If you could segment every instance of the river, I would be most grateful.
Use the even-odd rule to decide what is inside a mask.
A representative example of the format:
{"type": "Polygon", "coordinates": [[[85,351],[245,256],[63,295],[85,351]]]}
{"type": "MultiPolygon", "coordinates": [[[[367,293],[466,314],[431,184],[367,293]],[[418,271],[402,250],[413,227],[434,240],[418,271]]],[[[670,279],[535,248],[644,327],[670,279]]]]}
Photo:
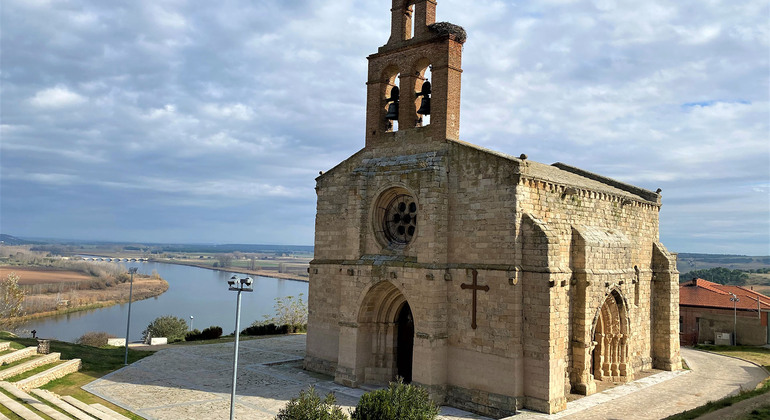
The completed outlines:
{"type": "MultiPolygon", "coordinates": [[[[160,316],[173,315],[185,319],[189,325],[192,316],[193,328],[202,329],[212,325],[221,326],[226,334],[233,332],[235,327],[236,292],[228,290],[227,281],[233,273],[188,266],[151,262],[122,262],[128,268],[137,267],[139,273],[150,275],[154,270],[169,283],[169,289],[159,296],[132,303],[129,341],[141,340],[142,332],[151,321],[160,316]]],[[[23,328],[27,330],[36,330],[38,337],[59,339],[65,341],[73,341],[87,332],[103,331],[118,337],[125,337],[128,308],[128,303],[108,307],[31,320],[23,328]]],[[[254,292],[242,292],[241,331],[255,320],[262,320],[264,316],[274,317],[275,298],[303,294],[303,300],[307,302],[308,282],[261,277],[254,277],[254,292]]]]}

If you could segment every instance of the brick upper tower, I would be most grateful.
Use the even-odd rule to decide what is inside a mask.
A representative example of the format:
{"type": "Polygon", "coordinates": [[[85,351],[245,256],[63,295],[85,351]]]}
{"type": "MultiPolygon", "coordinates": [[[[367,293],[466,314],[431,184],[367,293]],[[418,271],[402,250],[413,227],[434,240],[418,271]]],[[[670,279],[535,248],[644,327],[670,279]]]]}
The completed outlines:
{"type": "Polygon", "coordinates": [[[390,40],[369,58],[366,133],[366,147],[390,145],[390,142],[405,139],[400,133],[412,133],[421,139],[441,141],[448,139],[459,140],[461,67],[462,45],[465,41],[465,31],[459,26],[447,23],[435,23],[436,0],[393,0],[390,40]],[[428,68],[432,76],[430,102],[430,123],[427,123],[427,115],[417,114],[424,96],[420,96],[428,68]],[[386,116],[392,104],[397,104],[397,118],[386,116]],[[400,92],[397,102],[392,100],[394,87],[398,87],[400,92]]]}

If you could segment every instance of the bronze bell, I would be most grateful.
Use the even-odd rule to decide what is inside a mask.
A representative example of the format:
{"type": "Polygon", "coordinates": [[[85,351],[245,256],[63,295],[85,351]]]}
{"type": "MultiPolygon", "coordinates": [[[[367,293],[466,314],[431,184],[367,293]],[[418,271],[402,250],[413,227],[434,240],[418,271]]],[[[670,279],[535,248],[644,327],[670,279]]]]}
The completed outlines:
{"type": "Polygon", "coordinates": [[[397,102],[396,102],[389,104],[386,116],[384,117],[388,120],[398,120],[398,114],[399,106],[397,102]]]}
{"type": "Polygon", "coordinates": [[[431,111],[430,110],[430,102],[431,86],[430,82],[426,80],[423,84],[420,92],[416,93],[417,98],[418,97],[422,96],[421,106],[417,111],[418,114],[423,115],[430,115],[431,111]]]}
{"type": "Polygon", "coordinates": [[[417,111],[418,114],[423,115],[430,115],[431,111],[430,110],[430,98],[428,97],[423,97],[421,101],[421,105],[419,109],[417,111]]]}
{"type": "Polygon", "coordinates": [[[399,88],[395,85],[391,90],[391,94],[390,98],[386,98],[386,102],[390,103],[388,106],[388,110],[385,118],[388,120],[398,120],[399,104],[399,88]]]}

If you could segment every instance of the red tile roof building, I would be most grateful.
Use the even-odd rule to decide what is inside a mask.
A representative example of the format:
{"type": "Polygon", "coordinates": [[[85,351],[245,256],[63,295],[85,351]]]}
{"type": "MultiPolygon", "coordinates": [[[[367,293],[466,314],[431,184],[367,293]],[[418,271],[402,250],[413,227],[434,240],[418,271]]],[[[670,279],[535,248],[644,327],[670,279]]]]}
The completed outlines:
{"type": "MultiPolygon", "coordinates": [[[[741,318],[740,322],[742,325],[748,322],[747,317],[756,320],[755,327],[764,326],[764,341],[767,342],[768,311],[770,311],[770,297],[741,286],[723,285],[698,278],[685,283],[680,283],[680,344],[685,345],[692,345],[706,341],[713,336],[713,330],[709,333],[699,330],[699,318],[723,318],[728,316],[741,318]],[[738,298],[737,303],[730,300],[734,296],[738,298]]],[[[752,334],[754,340],[758,340],[755,330],[752,334]]],[[[738,341],[741,345],[741,336],[739,327],[738,341]]],[[[727,332],[732,332],[732,325],[727,332]]],[[[743,334],[748,341],[747,334],[743,334]]]]}

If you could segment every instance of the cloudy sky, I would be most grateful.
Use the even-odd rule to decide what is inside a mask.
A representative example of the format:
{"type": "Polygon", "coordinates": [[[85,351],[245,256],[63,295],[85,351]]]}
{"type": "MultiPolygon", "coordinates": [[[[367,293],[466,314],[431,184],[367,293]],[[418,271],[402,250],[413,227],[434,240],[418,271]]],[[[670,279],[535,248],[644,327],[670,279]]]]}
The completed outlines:
{"type": "MultiPolygon", "coordinates": [[[[363,147],[367,56],[388,40],[390,0],[232,0],[210,1],[154,0],[2,0],[0,30],[0,232],[18,236],[149,242],[313,244],[315,204],[314,177],[363,147]]],[[[546,163],[563,162],[653,190],[662,187],[661,238],[672,251],[770,255],[769,3],[765,0],[516,0],[439,0],[438,20],[460,24],[469,34],[464,48],[461,139],[492,149],[546,163]]]]}

